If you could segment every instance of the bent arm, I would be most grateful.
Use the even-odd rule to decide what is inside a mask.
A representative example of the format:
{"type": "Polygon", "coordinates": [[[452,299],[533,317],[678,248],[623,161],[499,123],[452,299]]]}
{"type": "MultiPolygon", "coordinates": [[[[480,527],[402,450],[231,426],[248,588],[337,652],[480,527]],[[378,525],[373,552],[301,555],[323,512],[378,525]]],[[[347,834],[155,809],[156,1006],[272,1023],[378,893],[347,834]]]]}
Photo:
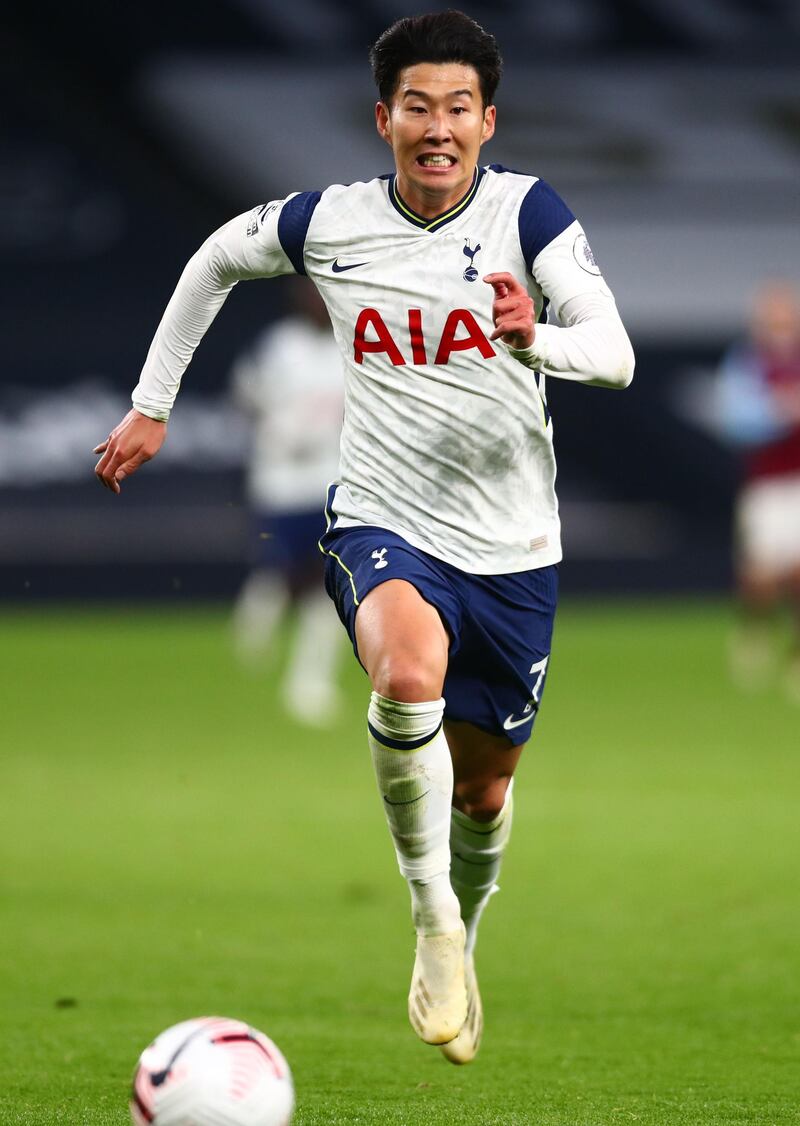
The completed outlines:
{"type": "Polygon", "coordinates": [[[190,362],[197,347],[230,293],[240,276],[225,244],[225,227],[209,238],[188,262],[166,308],[149,349],[138,383],[131,396],[134,408],[150,418],[166,422],[178,392],[183,374],[190,362]]]}
{"type": "Polygon", "coordinates": [[[570,298],[558,309],[561,326],[550,324],[536,324],[532,346],[521,350],[509,349],[510,353],[523,364],[544,374],[592,386],[619,389],[629,386],[633,377],[635,359],[632,347],[611,294],[598,290],[570,298]]]}
{"type": "Polygon", "coordinates": [[[511,352],[523,364],[544,374],[600,387],[621,388],[630,385],[634,368],[634,356],[630,341],[620,319],[613,296],[604,278],[580,224],[561,198],[545,182],[537,181],[525,197],[519,212],[520,245],[533,286],[531,294],[539,311],[545,298],[559,323],[537,323],[530,347],[511,352]]]}
{"type": "Polygon", "coordinates": [[[275,276],[295,271],[281,245],[277,232],[277,220],[280,208],[276,208],[261,225],[255,227],[257,212],[238,216],[212,234],[188,262],[168,304],[150,347],[137,385],[132,394],[133,406],[139,413],[166,423],[180,387],[182,377],[197,347],[236,283],[247,278],[275,276]]]}
{"type": "Polygon", "coordinates": [[[189,261],[168,304],[151,345],[137,385],[132,395],[133,408],[95,451],[103,455],[94,470],[101,484],[118,494],[121,482],[157,453],[164,441],[167,421],[184,373],[198,345],[236,282],[245,278],[277,276],[302,269],[301,256],[290,258],[279,237],[279,220],[286,203],[300,198],[295,195],[257,208],[232,220],[212,234],[189,261]]]}

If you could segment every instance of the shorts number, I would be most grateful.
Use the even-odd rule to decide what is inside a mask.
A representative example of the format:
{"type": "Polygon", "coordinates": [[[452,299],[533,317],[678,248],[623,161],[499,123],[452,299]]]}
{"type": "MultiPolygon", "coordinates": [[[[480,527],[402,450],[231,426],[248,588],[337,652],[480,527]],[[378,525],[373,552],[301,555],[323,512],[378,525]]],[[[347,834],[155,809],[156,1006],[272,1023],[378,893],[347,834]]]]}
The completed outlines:
{"type": "Polygon", "coordinates": [[[531,703],[535,704],[537,709],[540,701],[540,694],[545,676],[549,659],[549,654],[541,660],[534,663],[529,670],[531,674],[539,673],[532,687],[531,694],[531,703]]]}

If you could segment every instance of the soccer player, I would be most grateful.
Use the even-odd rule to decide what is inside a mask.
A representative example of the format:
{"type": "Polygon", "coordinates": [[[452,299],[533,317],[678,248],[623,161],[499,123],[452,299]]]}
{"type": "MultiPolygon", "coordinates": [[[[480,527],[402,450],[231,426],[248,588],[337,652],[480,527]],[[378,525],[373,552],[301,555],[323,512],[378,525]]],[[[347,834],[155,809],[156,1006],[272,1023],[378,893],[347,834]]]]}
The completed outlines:
{"type": "Polygon", "coordinates": [[[320,528],[320,499],[326,483],[336,475],[344,400],[342,364],[327,312],[318,291],[307,279],[292,277],[288,279],[292,300],[291,314],[261,332],[252,346],[235,361],[231,381],[235,400],[252,426],[248,452],[246,490],[250,519],[250,569],[235,604],[233,618],[235,650],[243,662],[258,667],[259,659],[271,651],[278,623],[290,609],[295,612],[287,663],[281,674],[281,694],[285,708],[302,723],[328,725],[338,709],[336,668],[345,638],[322,585],[323,558],[316,546],[320,528]]]}
{"type": "Polygon", "coordinates": [[[790,282],[774,281],[763,284],[755,297],[748,340],[737,342],[726,354],[720,368],[721,420],[725,434],[741,450],[743,475],[735,506],[735,566],[741,620],[731,647],[732,671],[738,683],[749,689],[761,687],[776,664],[777,654],[776,612],[786,604],[791,610],[792,642],[784,680],[788,698],[800,704],[800,295],[790,282]]]}
{"type": "Polygon", "coordinates": [[[133,396],[134,408],[99,447],[97,475],[111,491],[159,449],[179,382],[199,340],[237,280],[295,272],[308,274],[325,299],[345,365],[345,411],[339,475],[328,491],[321,547],[326,556],[326,585],[373,687],[368,712],[368,737],[379,790],[401,870],[409,885],[417,941],[408,1012],[417,1034],[456,1063],[469,1062],[478,1050],[483,1020],[473,958],[478,922],[496,883],[512,819],[512,776],[537,714],[547,675],[561,554],[552,425],[544,388],[548,374],[598,387],[626,387],[633,376],[633,353],[614,301],[577,219],[552,188],[534,176],[478,164],[480,148],[494,134],[501,61],[495,38],[459,11],[401,19],[380,36],[370,55],[378,90],[376,129],[393,150],[395,172],[368,182],[292,194],[234,219],[210,237],[190,261],[164,314],[133,396]]]}

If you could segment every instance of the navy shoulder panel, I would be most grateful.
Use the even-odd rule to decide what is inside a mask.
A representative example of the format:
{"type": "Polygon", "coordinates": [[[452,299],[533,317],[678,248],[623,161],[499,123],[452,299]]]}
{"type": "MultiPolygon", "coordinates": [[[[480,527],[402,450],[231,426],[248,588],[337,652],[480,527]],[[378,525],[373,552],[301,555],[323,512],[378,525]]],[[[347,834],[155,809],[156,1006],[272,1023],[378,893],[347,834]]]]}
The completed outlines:
{"type": "Polygon", "coordinates": [[[321,196],[320,191],[312,191],[298,194],[285,203],[278,220],[278,236],[283,249],[298,274],[306,275],[303,252],[308,229],[312,216],[321,196]]]}
{"type": "Polygon", "coordinates": [[[576,218],[561,198],[548,183],[539,179],[530,189],[523,200],[518,219],[520,242],[524,258],[529,271],[539,252],[567,228],[576,218]]]}

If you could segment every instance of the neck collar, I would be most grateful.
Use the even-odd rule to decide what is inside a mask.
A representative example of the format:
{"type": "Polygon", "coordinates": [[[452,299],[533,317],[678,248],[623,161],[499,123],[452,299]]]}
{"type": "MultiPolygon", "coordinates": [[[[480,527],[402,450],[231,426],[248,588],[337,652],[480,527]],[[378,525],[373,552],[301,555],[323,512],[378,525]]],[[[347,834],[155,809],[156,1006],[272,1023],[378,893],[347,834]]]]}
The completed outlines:
{"type": "Polygon", "coordinates": [[[422,216],[407,205],[400,195],[396,183],[396,173],[390,176],[388,191],[389,199],[395,209],[409,222],[417,228],[431,232],[438,230],[458,216],[471,202],[484,175],[484,169],[477,165],[470,187],[458,202],[441,214],[433,218],[422,216]]]}

